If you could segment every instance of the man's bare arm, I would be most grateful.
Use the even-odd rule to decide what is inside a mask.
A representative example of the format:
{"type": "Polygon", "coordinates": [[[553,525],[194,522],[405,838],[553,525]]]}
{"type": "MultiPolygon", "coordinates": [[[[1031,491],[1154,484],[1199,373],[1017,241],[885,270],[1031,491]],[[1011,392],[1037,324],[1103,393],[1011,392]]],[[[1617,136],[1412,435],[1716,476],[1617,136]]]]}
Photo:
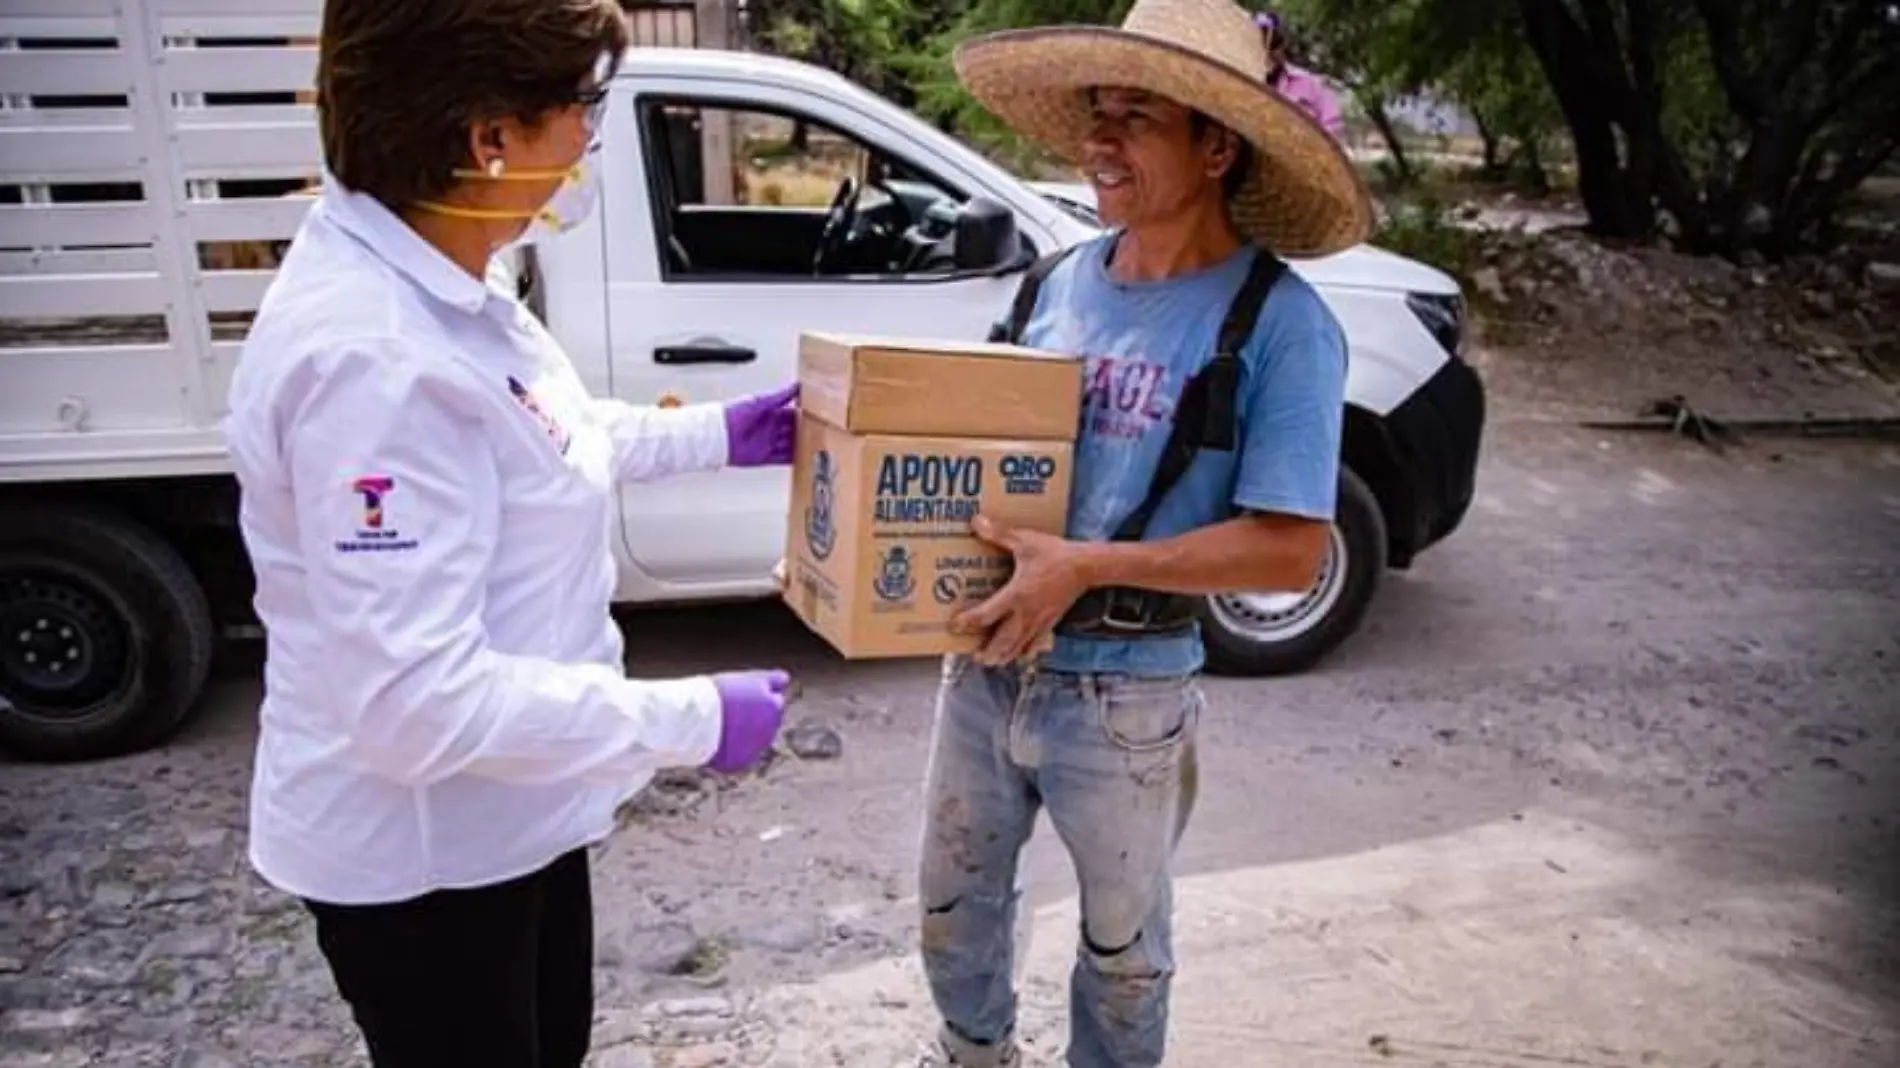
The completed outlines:
{"type": "Polygon", "coordinates": [[[997,665],[1019,659],[1088,589],[1105,586],[1132,586],[1193,595],[1244,590],[1301,590],[1315,579],[1326,545],[1326,524],[1280,515],[1251,515],[1155,542],[1077,542],[1047,534],[1005,528],[980,514],[972,524],[977,536],[1012,553],[1016,562],[1013,577],[991,598],[953,619],[952,630],[961,633],[990,633],[976,659],[997,665]]]}
{"type": "Polygon", "coordinates": [[[1253,514],[1153,542],[1078,542],[1077,560],[1086,588],[1128,586],[1189,595],[1215,594],[1236,591],[1301,591],[1316,582],[1327,544],[1328,524],[1299,517],[1274,514],[1253,514]]]}

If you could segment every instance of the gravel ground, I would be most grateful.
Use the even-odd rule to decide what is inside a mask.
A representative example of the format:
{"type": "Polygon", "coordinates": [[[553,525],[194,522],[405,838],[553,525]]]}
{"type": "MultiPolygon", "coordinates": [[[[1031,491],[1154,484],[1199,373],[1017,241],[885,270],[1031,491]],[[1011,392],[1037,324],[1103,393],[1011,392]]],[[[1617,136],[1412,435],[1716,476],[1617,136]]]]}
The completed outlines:
{"type": "MultiPolygon", "coordinates": [[[[1182,854],[1173,1063],[1186,1066],[1405,1064],[1492,1068],[1656,1066],[1814,1068],[1900,1064],[1900,491],[1900,448],[1850,444],[1755,443],[1721,457],[1686,442],[1498,423],[1467,527],[1386,586],[1366,628],[1332,661],[1296,680],[1211,680],[1202,803],[1182,854]]],[[[932,665],[839,663],[773,607],[636,613],[626,619],[636,670],[652,675],[778,661],[800,675],[794,748],[759,776],[717,786],[671,777],[644,796],[596,858],[598,1015],[595,1065],[612,1067],[894,1065],[927,1033],[931,1017],[915,965],[912,873],[932,665]]],[[[204,712],[165,750],[76,769],[0,764],[0,1066],[356,1065],[364,1062],[299,911],[248,873],[242,852],[258,653],[230,653],[204,712]]],[[[1030,848],[1036,930],[1022,994],[1032,1064],[1058,1058],[1075,909],[1067,864],[1045,830],[1030,848]]]]}

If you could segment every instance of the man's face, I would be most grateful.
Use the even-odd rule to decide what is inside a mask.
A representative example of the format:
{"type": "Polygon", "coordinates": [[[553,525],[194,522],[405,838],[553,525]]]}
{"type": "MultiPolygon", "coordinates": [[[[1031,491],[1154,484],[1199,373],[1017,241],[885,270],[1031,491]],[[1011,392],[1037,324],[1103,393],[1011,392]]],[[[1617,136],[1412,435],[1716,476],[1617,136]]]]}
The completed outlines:
{"type": "Polygon", "coordinates": [[[1084,146],[1083,171],[1096,193],[1099,214],[1109,225],[1135,229],[1180,217],[1210,198],[1221,199],[1219,162],[1230,136],[1205,123],[1198,130],[1187,107],[1138,90],[1106,88],[1091,92],[1092,127],[1084,146]]]}

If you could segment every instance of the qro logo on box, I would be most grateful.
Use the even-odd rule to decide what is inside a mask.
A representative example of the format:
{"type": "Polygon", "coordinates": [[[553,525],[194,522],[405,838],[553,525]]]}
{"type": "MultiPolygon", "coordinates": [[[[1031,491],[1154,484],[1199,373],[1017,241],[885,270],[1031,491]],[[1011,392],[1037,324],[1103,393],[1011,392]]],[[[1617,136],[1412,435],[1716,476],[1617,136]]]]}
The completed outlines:
{"type": "Polygon", "coordinates": [[[1057,463],[1054,457],[1045,455],[1020,454],[1004,457],[999,465],[999,473],[1003,476],[1005,493],[1016,495],[1039,495],[1046,492],[1048,481],[1056,475],[1057,463]]]}

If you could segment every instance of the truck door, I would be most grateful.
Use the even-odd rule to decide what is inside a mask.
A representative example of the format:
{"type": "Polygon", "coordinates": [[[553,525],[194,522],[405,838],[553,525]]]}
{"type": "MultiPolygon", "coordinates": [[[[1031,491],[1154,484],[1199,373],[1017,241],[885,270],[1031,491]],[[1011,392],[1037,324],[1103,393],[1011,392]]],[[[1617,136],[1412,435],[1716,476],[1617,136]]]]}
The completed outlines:
{"type": "MultiPolygon", "coordinates": [[[[1013,296],[1020,270],[959,271],[949,255],[956,211],[981,189],[892,128],[843,104],[784,87],[683,80],[676,85],[653,84],[623,98],[636,114],[614,116],[621,128],[638,127],[638,161],[622,146],[608,171],[623,171],[608,202],[618,213],[650,209],[652,240],[610,242],[608,300],[613,394],[634,403],[718,401],[787,384],[795,377],[797,337],[803,329],[982,340],[1013,296]]],[[[625,489],[622,507],[627,554],[640,573],[638,599],[762,593],[784,546],[789,480],[785,470],[732,470],[625,489]]],[[[1046,233],[1022,232],[1031,254],[1054,246],[1046,233]]],[[[612,234],[649,229],[613,220],[612,234]]]]}

